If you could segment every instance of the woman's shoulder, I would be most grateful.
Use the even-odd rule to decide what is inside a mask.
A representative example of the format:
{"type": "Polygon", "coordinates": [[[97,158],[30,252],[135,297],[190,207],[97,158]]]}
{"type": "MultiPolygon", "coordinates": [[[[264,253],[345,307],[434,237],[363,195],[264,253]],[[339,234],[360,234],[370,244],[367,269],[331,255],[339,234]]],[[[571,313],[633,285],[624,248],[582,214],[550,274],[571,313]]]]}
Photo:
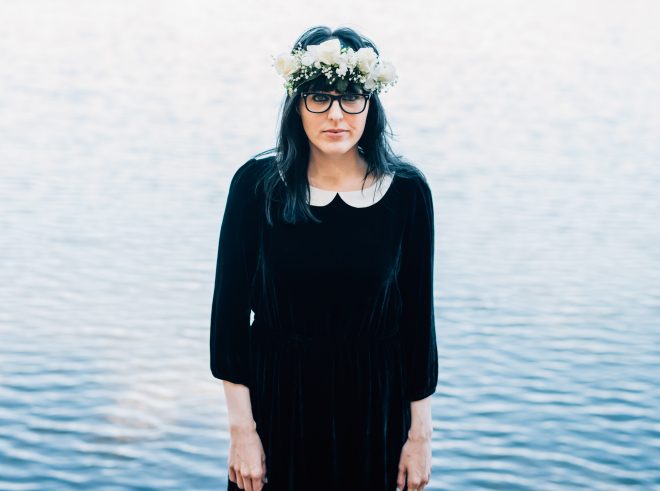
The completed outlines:
{"type": "Polygon", "coordinates": [[[274,156],[263,153],[254,156],[242,164],[235,170],[231,180],[230,188],[234,189],[238,192],[243,193],[251,192],[253,194],[257,194],[260,185],[268,170],[272,168],[274,156]]]}
{"type": "Polygon", "coordinates": [[[395,179],[398,181],[399,187],[408,198],[420,196],[427,198],[432,194],[428,179],[422,170],[414,164],[407,162],[400,162],[395,166],[394,171],[395,179]]]}
{"type": "Polygon", "coordinates": [[[238,167],[234,173],[232,180],[237,180],[246,181],[252,183],[256,183],[263,174],[273,165],[274,155],[266,154],[258,154],[245,162],[238,167]]]}

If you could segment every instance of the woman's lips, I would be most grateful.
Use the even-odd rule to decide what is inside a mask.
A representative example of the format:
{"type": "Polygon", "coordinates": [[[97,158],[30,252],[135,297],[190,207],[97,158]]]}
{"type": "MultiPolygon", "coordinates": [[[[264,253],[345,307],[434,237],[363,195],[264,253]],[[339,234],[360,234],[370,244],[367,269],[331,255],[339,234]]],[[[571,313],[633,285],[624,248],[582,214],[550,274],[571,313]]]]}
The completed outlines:
{"type": "Polygon", "coordinates": [[[347,130],[325,130],[324,133],[332,137],[338,137],[343,136],[346,132],[347,134],[347,130]]]}

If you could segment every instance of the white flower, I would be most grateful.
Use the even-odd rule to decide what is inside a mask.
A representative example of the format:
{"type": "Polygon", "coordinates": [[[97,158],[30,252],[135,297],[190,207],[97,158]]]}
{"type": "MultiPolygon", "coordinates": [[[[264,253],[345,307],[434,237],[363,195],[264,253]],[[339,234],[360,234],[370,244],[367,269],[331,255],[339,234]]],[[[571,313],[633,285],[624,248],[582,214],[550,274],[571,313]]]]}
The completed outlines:
{"type": "Polygon", "coordinates": [[[348,70],[348,68],[347,64],[342,62],[343,63],[340,63],[338,68],[335,70],[338,76],[340,77],[344,77],[348,70]]]}
{"type": "Polygon", "coordinates": [[[324,63],[329,65],[339,63],[341,54],[340,53],[341,45],[338,39],[334,38],[326,41],[317,46],[316,52],[316,56],[318,60],[324,63]]]}
{"type": "Polygon", "coordinates": [[[302,54],[301,59],[301,63],[306,66],[311,66],[316,60],[315,54],[313,52],[307,51],[302,54]]]}
{"type": "Polygon", "coordinates": [[[288,77],[293,73],[299,68],[297,59],[293,56],[287,53],[282,53],[276,58],[275,63],[275,68],[278,73],[284,77],[288,77]]]}
{"type": "Polygon", "coordinates": [[[384,61],[377,64],[374,71],[373,76],[377,82],[380,82],[384,84],[388,84],[396,79],[396,70],[393,64],[389,62],[384,61]]]}
{"type": "Polygon", "coordinates": [[[366,80],[364,83],[364,88],[368,91],[372,91],[376,86],[376,81],[372,78],[370,77],[366,79],[366,80]]]}
{"type": "Polygon", "coordinates": [[[356,53],[357,60],[357,64],[361,72],[366,74],[371,71],[377,59],[377,56],[374,50],[370,46],[365,48],[360,48],[356,53]]]}
{"type": "Polygon", "coordinates": [[[343,55],[345,62],[347,65],[349,70],[353,70],[356,66],[358,61],[356,52],[353,49],[349,47],[343,55]]]}

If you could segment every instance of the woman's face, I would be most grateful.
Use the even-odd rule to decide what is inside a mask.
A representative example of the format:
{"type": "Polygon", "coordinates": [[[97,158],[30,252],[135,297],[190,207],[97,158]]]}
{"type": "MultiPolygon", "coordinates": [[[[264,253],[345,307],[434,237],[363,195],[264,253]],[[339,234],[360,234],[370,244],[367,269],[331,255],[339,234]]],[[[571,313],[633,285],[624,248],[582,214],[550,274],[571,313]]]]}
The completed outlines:
{"type": "MultiPolygon", "coordinates": [[[[369,100],[367,100],[365,110],[358,114],[345,113],[341,108],[338,100],[333,100],[330,109],[321,113],[313,113],[306,108],[304,100],[300,97],[298,109],[301,117],[303,126],[312,148],[324,154],[331,155],[340,155],[355,149],[364,131],[369,107],[369,100]]],[[[334,91],[313,91],[317,93],[338,95],[340,92],[334,91]]],[[[308,105],[312,100],[308,98],[308,105]]],[[[314,97],[309,94],[309,98],[314,97]]]]}

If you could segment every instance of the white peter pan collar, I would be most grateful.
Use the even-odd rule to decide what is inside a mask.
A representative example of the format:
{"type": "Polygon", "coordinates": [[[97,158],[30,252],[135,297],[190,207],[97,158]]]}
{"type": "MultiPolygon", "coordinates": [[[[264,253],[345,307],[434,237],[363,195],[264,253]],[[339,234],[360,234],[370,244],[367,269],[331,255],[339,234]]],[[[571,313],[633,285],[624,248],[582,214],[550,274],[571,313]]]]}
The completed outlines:
{"type": "Polygon", "coordinates": [[[393,174],[385,174],[379,182],[375,182],[370,186],[366,188],[352,191],[335,191],[318,188],[309,184],[310,192],[309,204],[313,206],[325,206],[329,204],[338,193],[343,201],[350,206],[357,208],[362,208],[370,206],[381,200],[389,188],[393,180],[393,174]]]}

